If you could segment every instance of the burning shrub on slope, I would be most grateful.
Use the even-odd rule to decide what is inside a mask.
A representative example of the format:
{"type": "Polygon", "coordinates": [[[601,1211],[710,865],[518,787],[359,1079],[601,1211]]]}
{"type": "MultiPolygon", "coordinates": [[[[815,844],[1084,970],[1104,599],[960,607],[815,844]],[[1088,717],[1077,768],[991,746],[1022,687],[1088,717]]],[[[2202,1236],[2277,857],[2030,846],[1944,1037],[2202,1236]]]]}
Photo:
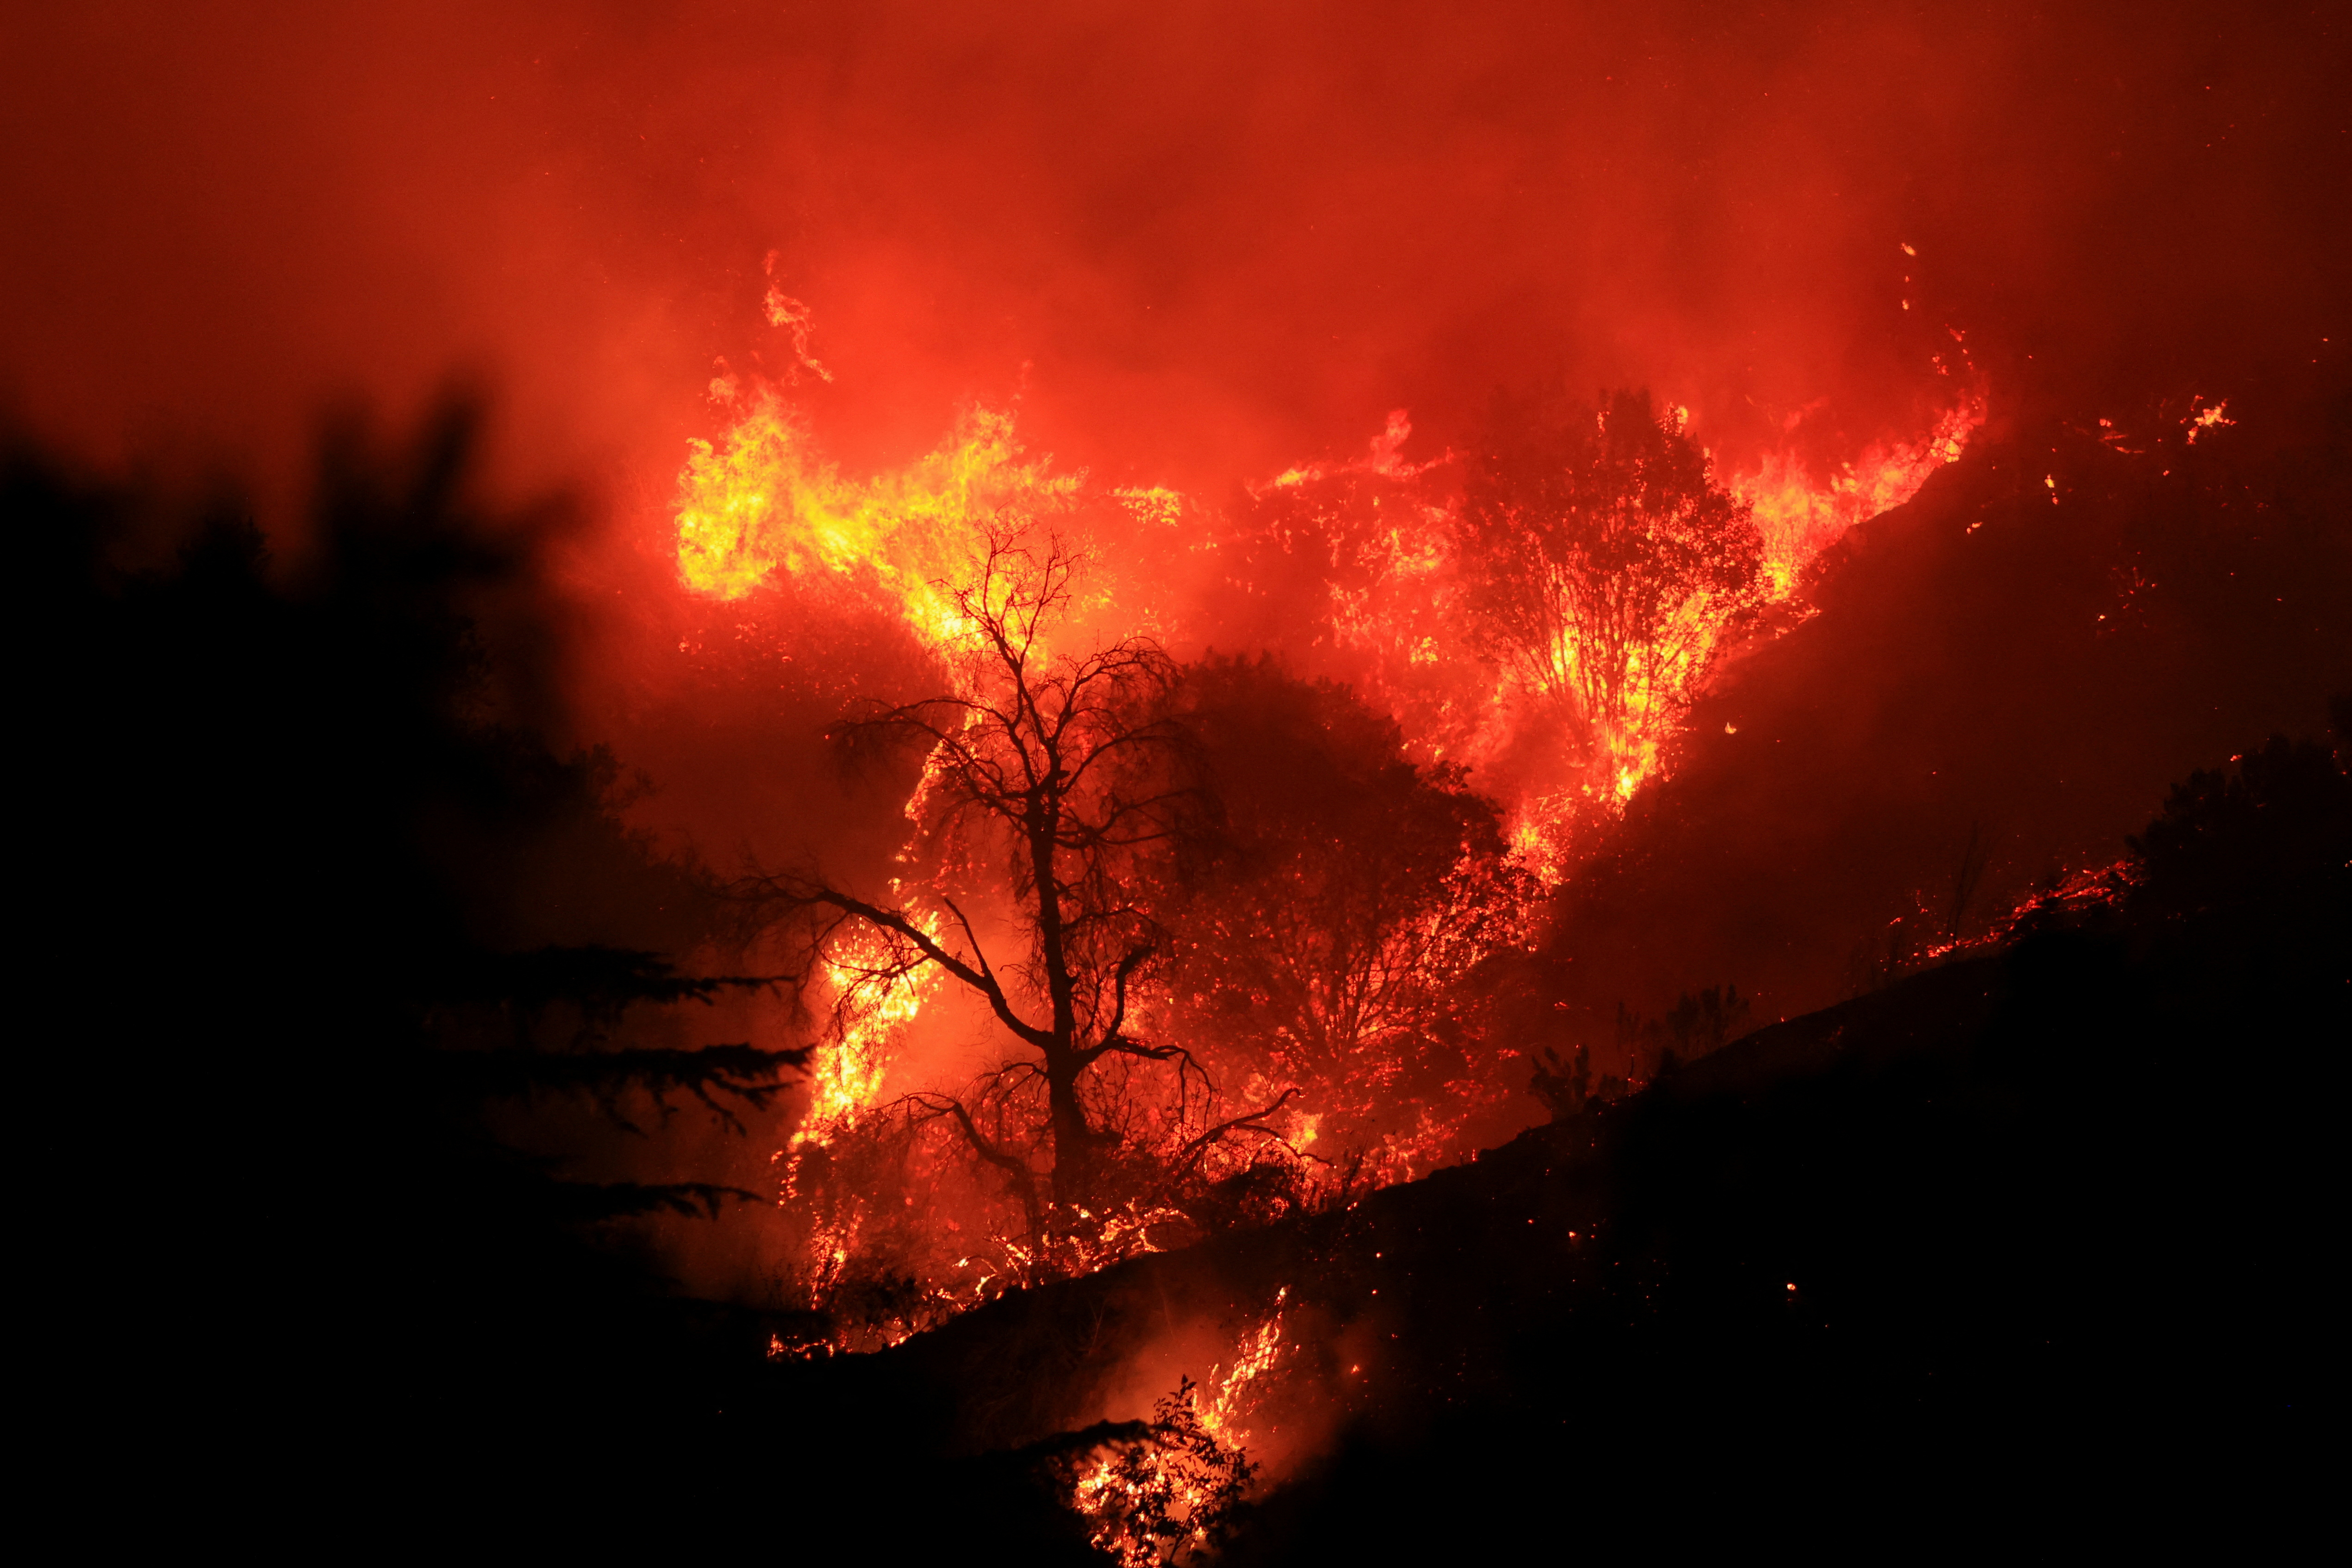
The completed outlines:
{"type": "Polygon", "coordinates": [[[1563,706],[1584,733],[1587,762],[1609,789],[1623,795],[1656,765],[1658,749],[1687,709],[1719,640],[1762,600],[1767,585],[1752,507],[1717,484],[1706,455],[1688,437],[1680,411],[1656,413],[1646,392],[1619,391],[1594,408],[1502,403],[1471,466],[1459,528],[1469,607],[1481,642],[1521,685],[1563,706]]]}

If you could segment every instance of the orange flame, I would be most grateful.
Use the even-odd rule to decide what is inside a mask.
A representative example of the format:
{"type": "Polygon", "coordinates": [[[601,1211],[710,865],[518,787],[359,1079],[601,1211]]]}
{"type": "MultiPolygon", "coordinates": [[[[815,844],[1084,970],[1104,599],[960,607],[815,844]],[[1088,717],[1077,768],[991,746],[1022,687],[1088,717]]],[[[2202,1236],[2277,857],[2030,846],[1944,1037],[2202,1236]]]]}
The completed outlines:
{"type": "MultiPolygon", "coordinates": [[[[792,1146],[826,1143],[875,1103],[888,1065],[887,1049],[893,1038],[917,1017],[939,981],[937,969],[928,966],[909,970],[898,969],[888,944],[879,934],[862,932],[845,938],[827,957],[823,970],[837,998],[834,1038],[819,1047],[813,1060],[811,1102],[801,1130],[794,1134],[792,1146]]],[[[928,933],[936,936],[935,916],[928,933]]]]}
{"type": "Polygon", "coordinates": [[[1073,1506],[1091,1523],[1090,1544],[1127,1568],[1196,1560],[1195,1553],[1211,1545],[1217,1516],[1237,1498],[1256,1468],[1246,1461],[1246,1433],[1236,1420],[1259,1402],[1258,1384],[1282,1359],[1286,1286],[1276,1292],[1273,1312],[1240,1343],[1232,1368],[1213,1367],[1203,1387],[1186,1382],[1176,1396],[1160,1403],[1163,1416],[1188,1410],[1196,1427],[1189,1440],[1181,1427],[1124,1451],[1099,1454],[1079,1472],[1072,1487],[1073,1506]]]}
{"type": "Polygon", "coordinates": [[[1985,419],[1982,393],[1971,391],[1942,415],[1931,432],[1913,441],[1876,443],[1822,483],[1814,481],[1802,459],[1788,448],[1767,455],[1756,469],[1733,479],[1730,488],[1754,507],[1754,517],[1765,544],[1765,567],[1775,597],[1791,592],[1804,567],[1853,526],[1910,500],[1935,469],[1958,460],[1985,419]]]}
{"type": "Polygon", "coordinates": [[[761,389],[733,427],[715,441],[694,440],[679,482],[677,515],[679,570],[690,590],[723,600],[740,599],[776,574],[820,572],[859,582],[898,605],[918,633],[935,644],[951,640],[963,625],[941,583],[963,574],[986,520],[1010,507],[1045,509],[1074,496],[1083,476],[1055,476],[1048,459],[1026,457],[1015,434],[1013,415],[974,406],[938,448],[899,470],[863,481],[847,479],[818,455],[804,420],[773,389],[761,389]]]}
{"type": "Polygon", "coordinates": [[[1231,1368],[1213,1367],[1211,1376],[1218,1390],[1202,1410],[1202,1426],[1223,1440],[1239,1444],[1250,1434],[1238,1426],[1238,1421],[1255,1406],[1255,1385],[1273,1370],[1284,1353],[1283,1323],[1288,1287],[1277,1289],[1272,1313],[1241,1343],[1231,1368]]]}
{"type": "MultiPolygon", "coordinates": [[[[1150,625],[1149,591],[1179,531],[1216,543],[1216,517],[1167,487],[1096,488],[1022,449],[1012,414],[974,406],[932,452],[866,479],[846,477],[817,449],[806,421],[773,385],[743,391],[730,377],[713,389],[735,417],[721,435],[692,442],[677,486],[677,570],[691,591],[721,601],[742,599],[782,574],[835,580],[892,607],[929,647],[948,649],[968,633],[953,590],[972,577],[992,529],[1011,519],[1100,516],[1133,582],[1098,591],[1122,631],[1150,625]]],[[[1420,681],[1444,700],[1426,700],[1415,743],[1475,760],[1498,753],[1522,718],[1465,640],[1454,601],[1454,519],[1442,486],[1415,482],[1453,455],[1415,465],[1402,457],[1412,423],[1400,409],[1356,460],[1292,466],[1255,490],[1260,497],[1337,478],[1360,495],[1347,563],[1316,615],[1318,643],[1369,660],[1402,719],[1420,681]]],[[[1621,806],[1662,768],[1689,685],[1716,649],[1728,609],[1700,594],[1630,674],[1627,712],[1568,778],[1531,779],[1511,813],[1509,834],[1517,866],[1547,883],[1564,874],[1566,837],[1572,825],[1621,806]]],[[[1879,443],[1820,481],[1790,448],[1768,455],[1728,486],[1754,507],[1771,597],[1792,594],[1807,564],[1852,526],[1910,498],[1938,466],[1956,461],[1986,416],[1982,394],[1970,391],[1916,440],[1879,443]]],[[[938,982],[934,967],[898,968],[882,939],[866,936],[833,951],[824,971],[836,998],[834,1029],[814,1055],[809,1109],[786,1151],[786,1192],[878,1103],[899,1042],[938,982]]],[[[1106,1267],[1185,1229],[1177,1210],[1136,1202],[1024,1241],[996,1235],[956,1262],[957,1278],[929,1281],[921,1304],[872,1334],[888,1343],[1008,1289],[1106,1267]]],[[[1502,1088],[1482,1081],[1449,1083],[1444,1111],[1420,1105],[1415,1124],[1385,1134],[1370,1163],[1373,1185],[1409,1178],[1454,1157],[1465,1120],[1502,1088]]],[[[1281,1354],[1280,1301],[1198,1406],[1200,1428],[1236,1448],[1249,1391],[1281,1354]]],[[[863,1195],[843,1192],[810,1238],[815,1298],[841,1278],[871,1219],[863,1195]]],[[[789,329],[802,367],[830,379],[809,353],[807,307],[771,288],[770,322],[789,329]]],[[[1315,1142],[1323,1115],[1300,1105],[1295,1143],[1315,1142]]],[[[2193,415],[2191,433],[2230,423],[2220,402],[2193,415]]],[[[934,775],[929,768],[908,810],[916,813],[934,775]]],[[[1319,512],[1298,526],[1327,528],[1319,512]]],[[[1492,940],[1520,940],[1516,925],[1492,940]]]]}

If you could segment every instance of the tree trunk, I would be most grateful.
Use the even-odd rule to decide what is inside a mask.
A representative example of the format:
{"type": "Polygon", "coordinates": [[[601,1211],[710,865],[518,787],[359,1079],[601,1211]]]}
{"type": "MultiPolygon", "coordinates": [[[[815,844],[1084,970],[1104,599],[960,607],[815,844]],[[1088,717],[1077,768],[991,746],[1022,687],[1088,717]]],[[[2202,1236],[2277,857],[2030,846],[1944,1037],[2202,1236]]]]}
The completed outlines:
{"type": "Polygon", "coordinates": [[[1080,1067],[1074,999],[1055,870],[1055,842],[1060,823],[1060,801],[1046,790],[1031,809],[1026,821],[1038,915],[1039,942],[1052,1008],[1052,1040],[1045,1050],[1050,1120],[1054,1149],[1052,1188],[1056,1204],[1070,1205],[1087,1202],[1087,1169],[1093,1142],[1077,1093],[1080,1067]]]}
{"type": "Polygon", "coordinates": [[[1047,1074],[1054,1148],[1052,1191],[1055,1203],[1066,1206],[1086,1204],[1091,1200],[1091,1184],[1088,1177],[1093,1139],[1077,1096],[1078,1072],[1073,1052],[1058,1065],[1049,1061],[1047,1074]]]}

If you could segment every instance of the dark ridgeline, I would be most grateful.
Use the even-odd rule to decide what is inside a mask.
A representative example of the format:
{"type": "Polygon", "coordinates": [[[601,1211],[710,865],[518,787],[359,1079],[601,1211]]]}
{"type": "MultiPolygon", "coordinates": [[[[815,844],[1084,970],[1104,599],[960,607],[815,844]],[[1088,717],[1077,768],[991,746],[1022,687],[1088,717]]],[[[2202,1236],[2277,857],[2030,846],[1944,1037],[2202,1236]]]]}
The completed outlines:
{"type": "Polygon", "coordinates": [[[378,453],[351,426],[328,443],[307,547],[282,570],[233,507],[184,524],[16,447],[0,471],[0,512],[25,558],[16,575],[20,683],[33,721],[20,766],[31,841],[26,969],[55,1009],[22,1034],[34,1070],[32,1160],[47,1188],[35,1278],[56,1319],[68,1441],[172,1481],[203,1475],[205,1504],[237,1516],[283,1489],[366,1488],[419,1464],[458,1483],[531,1490],[551,1455],[589,1452],[624,1476],[688,1407],[704,1407],[710,1364],[761,1339],[667,1297],[656,1273],[599,1230],[616,1216],[708,1211],[739,1193],[709,1184],[577,1183],[499,1141],[491,1118],[537,1097],[584,1097],[621,1114],[656,1096],[763,1107],[798,1055],[737,1043],[694,1051],[631,1044],[648,1010],[710,1000],[751,980],[681,975],[666,958],[716,932],[721,910],[694,870],[656,860],[614,819],[614,765],[600,753],[559,757],[541,737],[550,630],[536,614],[535,553],[561,517],[487,517],[467,493],[473,418],[453,409],[402,454],[378,453]]]}
{"type": "Polygon", "coordinates": [[[1692,1541],[1775,1542],[1908,1556],[1969,1542],[2117,1540],[2210,1529],[2251,1544],[2286,1531],[2316,1496],[2319,1410],[2332,1385],[2329,1222],[2342,1041],[2352,1035],[2352,705],[2336,704],[2337,747],[2277,739],[2227,774],[2199,774],[2137,841],[2136,873],[2108,902],[2039,913],[2001,950],[1935,967],[1825,1011],[1765,1028],[1617,1103],[1595,1102],[1465,1166],[1370,1195],[1349,1212],[1298,1218],[1005,1299],[882,1355],[777,1369],[763,1425],[849,1513],[885,1506],[918,1475],[941,1509],[901,1528],[943,1550],[967,1531],[1004,1531],[1003,1499],[1043,1496],[1073,1442],[1116,1440],[1110,1428],[1069,1437],[1139,1354],[1185,1322],[1252,1322],[1285,1286],[1294,1401],[1278,1418],[1338,1433],[1329,1451],[1239,1511],[1228,1562],[1502,1561],[1523,1550],[1649,1552],[1692,1541]]]}
{"type": "Polygon", "coordinates": [[[2284,1537],[2313,1505],[2332,1333],[2330,1228],[2343,1045],[2352,1022],[2352,703],[2336,703],[2336,747],[2276,738],[2237,768],[2189,780],[2135,846],[2137,880],[2109,904],[2030,919],[2005,950],[1927,971],[1837,1008],[1762,1030],[1634,1097],[1535,1131],[1469,1168],[1376,1198],[1342,1248],[1359,1269],[1376,1252],[1386,1328],[1414,1347],[1385,1368],[1377,1416],[1253,1518],[1235,1562],[1369,1561],[1402,1549],[1492,1550],[1554,1511],[1565,1536],[1654,1548],[1706,1537],[1912,1554],[1968,1542],[2127,1539],[2210,1528],[2247,1545],[2284,1537]]]}
{"type": "Polygon", "coordinates": [[[1645,785],[1570,882],[1547,944],[1557,985],[1609,1072],[1611,1022],[1621,1000],[1654,1018],[1692,985],[1733,979],[1766,1020],[1822,1008],[1992,919],[2064,872],[2112,859],[2175,780],[2282,732],[2306,735],[2323,727],[2327,695],[2352,682],[2352,404],[2340,367],[2288,368],[2231,385],[2231,425],[2188,442],[2186,393],[2124,395],[2064,407],[2002,381],[1988,426],[1907,503],[1851,529],[1809,568],[1798,593],[1811,618],[1733,653],[1694,708],[1662,777],[1645,785]]]}

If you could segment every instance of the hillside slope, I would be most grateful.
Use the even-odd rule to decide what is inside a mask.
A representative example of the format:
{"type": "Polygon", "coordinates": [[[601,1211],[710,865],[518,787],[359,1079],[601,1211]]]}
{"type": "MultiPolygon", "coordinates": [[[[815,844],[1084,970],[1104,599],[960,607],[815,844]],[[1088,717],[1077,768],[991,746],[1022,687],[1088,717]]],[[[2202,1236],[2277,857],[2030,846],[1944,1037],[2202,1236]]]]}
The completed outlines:
{"type": "Polygon", "coordinates": [[[2082,1522],[2160,1486],[2196,1482],[2174,1506],[2242,1495],[2212,1485],[2250,1467],[2278,1504],[2290,1504],[2323,1382],[2325,1190],[2352,956],[2352,789],[2323,749],[2277,745],[2250,763],[2234,798],[2216,781],[2149,832],[2146,880],[2120,904],[2032,929],[2009,947],[1753,1034],[1631,1100],[1533,1130],[1472,1164],[1368,1197],[1350,1209],[1236,1236],[1003,1301],[880,1356],[779,1369],[761,1402],[779,1429],[825,1435],[786,1460],[833,1496],[874,1498],[914,1540],[1056,1531],[1043,1457],[1066,1434],[1202,1375],[1279,1301],[1286,1351],[1250,1425],[1270,1479],[1231,1548],[1234,1562],[1389,1561],[1406,1549],[1456,1552],[1549,1529],[1633,1538],[1801,1517],[1812,1531],[1896,1523],[1923,1543],[2054,1508],[2082,1522]]]}
{"type": "Polygon", "coordinates": [[[1569,885],[1547,958],[1601,1071],[1612,1071],[1617,1004],[1656,1017],[1685,989],[1731,981],[1769,1018],[1794,1018],[1853,993],[1858,967],[1983,925],[2047,878],[2114,860],[2119,837],[2150,817],[2175,779],[2284,732],[2312,733],[2352,673],[2352,397],[2283,387],[2231,400],[2235,425],[2212,427],[2189,445],[2178,421],[2184,403],[2006,414],[1907,504],[1855,528],[1813,568],[1811,620],[1737,656],[1696,708],[1670,775],[1637,795],[1621,831],[1569,885]]]}

